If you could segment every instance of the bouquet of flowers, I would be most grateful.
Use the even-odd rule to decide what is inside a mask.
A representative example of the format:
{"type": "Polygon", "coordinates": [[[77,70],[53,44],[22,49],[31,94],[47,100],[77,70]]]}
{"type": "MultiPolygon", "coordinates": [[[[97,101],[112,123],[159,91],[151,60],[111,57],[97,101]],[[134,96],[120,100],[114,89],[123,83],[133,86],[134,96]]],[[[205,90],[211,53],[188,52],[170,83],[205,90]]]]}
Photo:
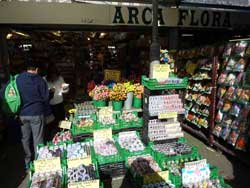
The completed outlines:
{"type": "Polygon", "coordinates": [[[126,82],[124,83],[123,83],[127,93],[132,92],[134,92],[135,88],[134,84],[131,84],[131,82],[126,82]]]}
{"type": "Polygon", "coordinates": [[[140,83],[136,83],[135,85],[134,83],[134,88],[135,88],[134,92],[134,96],[139,99],[143,98],[142,97],[142,95],[144,91],[144,86],[139,84],[140,83]]]}
{"type": "Polygon", "coordinates": [[[126,99],[127,95],[127,91],[124,85],[125,84],[118,83],[114,85],[112,90],[111,90],[109,94],[110,100],[115,101],[121,101],[126,99]]]}
{"type": "Polygon", "coordinates": [[[95,86],[95,88],[89,92],[89,96],[93,98],[93,100],[106,100],[110,97],[109,96],[110,91],[108,87],[104,85],[98,85],[100,86],[95,86]]]}

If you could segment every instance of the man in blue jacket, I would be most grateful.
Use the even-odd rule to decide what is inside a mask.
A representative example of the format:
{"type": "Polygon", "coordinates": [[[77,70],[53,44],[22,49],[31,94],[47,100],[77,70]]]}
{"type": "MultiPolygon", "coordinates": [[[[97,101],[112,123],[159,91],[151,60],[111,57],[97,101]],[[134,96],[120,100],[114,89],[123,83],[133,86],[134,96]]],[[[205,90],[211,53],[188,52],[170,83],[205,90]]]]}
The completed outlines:
{"type": "Polygon", "coordinates": [[[30,60],[27,64],[27,71],[20,74],[19,75],[16,80],[18,89],[21,97],[22,103],[20,111],[20,119],[23,125],[21,126],[22,136],[22,144],[24,149],[25,155],[25,164],[27,169],[32,157],[32,151],[30,147],[31,141],[32,136],[33,138],[34,151],[36,151],[37,145],[43,143],[44,135],[44,131],[45,121],[44,117],[45,111],[49,101],[49,92],[48,87],[45,81],[38,73],[38,65],[30,60]]]}

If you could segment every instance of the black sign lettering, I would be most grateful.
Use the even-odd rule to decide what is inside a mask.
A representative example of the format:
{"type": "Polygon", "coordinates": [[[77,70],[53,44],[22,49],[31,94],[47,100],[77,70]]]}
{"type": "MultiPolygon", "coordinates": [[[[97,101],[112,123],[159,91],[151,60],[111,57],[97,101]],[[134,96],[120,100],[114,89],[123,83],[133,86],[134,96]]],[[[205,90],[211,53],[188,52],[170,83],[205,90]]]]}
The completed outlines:
{"type": "Polygon", "coordinates": [[[129,14],[129,18],[128,23],[131,24],[139,24],[138,17],[138,9],[135,7],[128,7],[129,14]]]}
{"type": "Polygon", "coordinates": [[[219,12],[213,12],[213,21],[212,26],[215,27],[220,27],[220,25],[221,13],[219,12]]]}
{"type": "Polygon", "coordinates": [[[179,18],[178,25],[181,26],[185,24],[183,23],[186,19],[188,15],[188,10],[185,10],[179,9],[179,18]]]}
{"type": "Polygon", "coordinates": [[[163,9],[158,9],[158,21],[160,21],[160,24],[163,25],[165,24],[163,19],[162,10],[163,9]]]}
{"type": "Polygon", "coordinates": [[[152,10],[148,7],[147,7],[143,10],[142,15],[142,20],[145,25],[147,25],[151,24],[152,20],[152,10]],[[150,17],[151,19],[150,20],[146,20],[146,16],[147,12],[150,12],[151,16],[150,17]]]}
{"type": "Polygon", "coordinates": [[[224,27],[231,27],[230,14],[231,13],[227,12],[226,11],[224,21],[222,25],[224,27]]]}
{"type": "Polygon", "coordinates": [[[195,10],[191,10],[191,20],[190,25],[193,26],[198,26],[199,25],[199,21],[195,19],[195,10]]]}
{"type": "Polygon", "coordinates": [[[113,23],[125,23],[122,15],[121,8],[122,7],[117,7],[116,5],[115,9],[116,9],[113,21],[113,23]]]}
{"type": "Polygon", "coordinates": [[[208,11],[204,11],[203,13],[202,11],[201,18],[201,22],[202,26],[208,26],[209,24],[209,12],[208,11]]]}

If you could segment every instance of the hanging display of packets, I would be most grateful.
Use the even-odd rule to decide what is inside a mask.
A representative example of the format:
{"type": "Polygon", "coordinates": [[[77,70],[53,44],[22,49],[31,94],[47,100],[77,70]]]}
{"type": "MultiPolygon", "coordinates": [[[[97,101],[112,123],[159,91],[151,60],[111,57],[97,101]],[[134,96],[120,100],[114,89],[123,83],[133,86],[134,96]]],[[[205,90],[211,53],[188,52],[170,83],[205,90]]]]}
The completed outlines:
{"type": "Polygon", "coordinates": [[[92,165],[87,166],[83,165],[81,165],[75,168],[70,168],[67,170],[68,182],[68,183],[79,182],[87,181],[97,179],[97,177],[95,171],[96,171],[95,166],[91,164],[92,165]]]}
{"type": "Polygon", "coordinates": [[[142,188],[170,188],[174,186],[175,185],[171,185],[168,183],[163,181],[161,182],[151,183],[142,185],[142,188]]]}
{"type": "Polygon", "coordinates": [[[140,156],[129,157],[128,160],[128,164],[134,174],[135,173],[137,175],[142,176],[144,175],[153,173],[161,171],[161,169],[157,163],[156,162],[151,155],[138,155],[140,156]]]}
{"type": "Polygon", "coordinates": [[[169,121],[167,122],[163,122],[157,119],[153,119],[155,120],[149,120],[148,127],[148,136],[151,141],[164,140],[168,139],[179,138],[184,136],[179,122],[174,122],[169,121]]]}
{"type": "Polygon", "coordinates": [[[37,154],[38,155],[37,159],[48,159],[56,157],[61,157],[61,156],[65,149],[65,145],[62,145],[58,146],[45,146],[38,149],[37,154]]]}
{"type": "Polygon", "coordinates": [[[139,136],[137,136],[135,131],[130,131],[128,132],[123,132],[119,133],[118,138],[118,142],[121,147],[122,148],[123,148],[129,151],[129,152],[133,152],[140,151],[144,150],[145,148],[142,142],[138,137],[139,136]]]}
{"type": "Polygon", "coordinates": [[[106,139],[108,140],[100,140],[94,141],[94,149],[96,153],[103,156],[107,156],[114,155],[118,154],[118,152],[113,140],[112,140],[106,139]]]}
{"type": "Polygon", "coordinates": [[[159,113],[173,112],[182,113],[184,112],[183,104],[181,100],[177,94],[172,94],[174,95],[164,95],[154,96],[150,96],[149,99],[148,103],[149,103],[148,109],[150,116],[158,116],[159,113]]]}
{"type": "Polygon", "coordinates": [[[76,142],[78,143],[68,144],[67,147],[67,159],[82,158],[86,157],[91,155],[90,150],[90,143],[88,142],[83,142],[85,143],[76,142]]]}
{"type": "Polygon", "coordinates": [[[192,151],[192,147],[190,146],[186,143],[174,142],[170,142],[172,143],[157,144],[153,145],[153,150],[158,152],[163,153],[167,156],[181,155],[191,153],[192,151]]]}
{"type": "Polygon", "coordinates": [[[62,173],[61,171],[59,172],[54,172],[38,173],[34,173],[31,180],[31,184],[30,188],[53,188],[61,188],[62,186],[62,173]]]}

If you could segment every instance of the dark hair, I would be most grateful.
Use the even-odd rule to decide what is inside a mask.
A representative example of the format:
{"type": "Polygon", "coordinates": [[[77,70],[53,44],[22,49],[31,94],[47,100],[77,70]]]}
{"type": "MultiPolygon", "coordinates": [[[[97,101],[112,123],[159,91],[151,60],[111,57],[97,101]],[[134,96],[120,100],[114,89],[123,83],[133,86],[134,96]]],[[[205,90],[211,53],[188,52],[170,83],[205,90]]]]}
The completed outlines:
{"type": "Polygon", "coordinates": [[[52,82],[56,80],[57,80],[60,75],[60,74],[58,70],[55,65],[49,65],[48,68],[46,79],[47,81],[52,82]]]}
{"type": "Polygon", "coordinates": [[[26,60],[27,70],[33,70],[33,71],[37,69],[38,67],[39,69],[39,64],[32,59],[30,58],[29,58],[26,60]]]}

